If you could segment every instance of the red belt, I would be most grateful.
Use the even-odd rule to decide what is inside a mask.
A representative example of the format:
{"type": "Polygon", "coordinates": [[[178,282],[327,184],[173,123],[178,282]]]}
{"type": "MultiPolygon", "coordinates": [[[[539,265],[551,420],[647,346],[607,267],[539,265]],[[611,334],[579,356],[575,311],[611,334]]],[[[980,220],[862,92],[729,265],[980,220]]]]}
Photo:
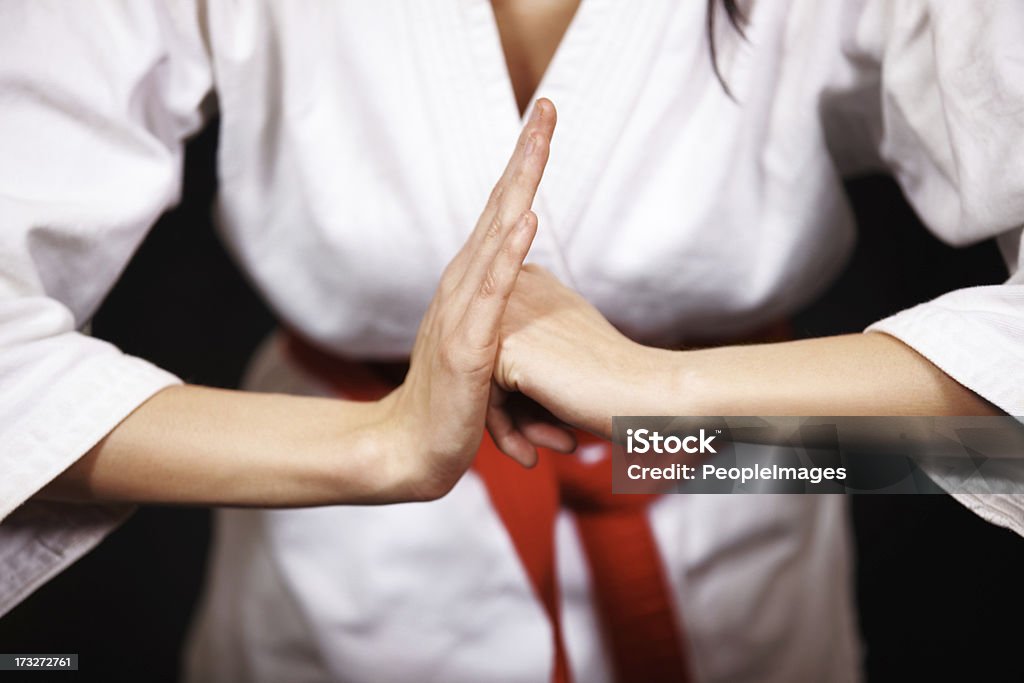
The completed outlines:
{"type": "MultiPolygon", "coordinates": [[[[681,625],[673,609],[673,596],[648,519],[646,508],[657,497],[652,495],[613,495],[610,444],[587,433],[576,432],[580,450],[602,457],[584,459],[539,448],[538,466],[527,470],[499,451],[486,432],[473,465],[483,481],[497,513],[506,528],[533,587],[551,623],[554,651],[552,682],[568,683],[571,678],[561,627],[555,544],[555,521],[561,508],[573,512],[577,530],[590,570],[593,594],[619,683],[652,683],[690,680],[681,625]]],[[[355,363],[317,349],[292,333],[286,337],[286,353],[307,372],[329,383],[337,395],[354,400],[376,400],[402,382],[404,363],[355,363]]]]}

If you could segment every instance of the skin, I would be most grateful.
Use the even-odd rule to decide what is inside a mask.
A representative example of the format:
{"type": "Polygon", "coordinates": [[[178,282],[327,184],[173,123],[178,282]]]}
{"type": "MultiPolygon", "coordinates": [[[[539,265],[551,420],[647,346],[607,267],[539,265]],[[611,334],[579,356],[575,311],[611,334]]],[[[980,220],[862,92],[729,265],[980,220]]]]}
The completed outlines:
{"type": "MultiPolygon", "coordinates": [[[[538,445],[568,452],[575,444],[563,422],[608,436],[613,414],[750,415],[986,415],[1000,412],[899,341],[878,333],[774,344],[675,352],[641,346],[624,337],[581,297],[536,266],[520,267],[538,226],[530,207],[546,161],[556,116],[552,103],[541,99],[468,242],[449,265],[419,329],[406,382],[383,400],[366,403],[220,390],[193,386],[171,387],[153,396],[38,495],[42,498],[275,507],[430,500],[446,494],[471,463],[486,425],[501,449],[526,466],[536,461],[538,445]]],[[[492,4],[518,106],[524,111],[578,6],[580,0],[493,0],[492,4]]]]}
{"type": "MultiPolygon", "coordinates": [[[[167,388],[143,404],[92,449],[38,494],[39,498],[278,507],[347,503],[382,503],[433,499],[445,494],[472,462],[486,422],[510,455],[528,466],[536,460],[535,445],[570,452],[574,438],[533,405],[520,410],[491,379],[501,313],[536,229],[536,217],[528,211],[545,165],[555,121],[555,107],[541,99],[534,110],[539,115],[526,128],[469,241],[448,267],[418,333],[406,382],[384,400],[370,403],[249,393],[189,386],[167,388]],[[537,146],[526,154],[526,141],[532,137],[537,146]]],[[[494,0],[493,8],[519,110],[524,111],[579,4],[579,0],[494,0]]]]}
{"type": "MultiPolygon", "coordinates": [[[[485,417],[503,412],[491,402],[493,369],[498,349],[501,317],[537,228],[537,220],[530,208],[544,169],[555,124],[555,109],[549,101],[540,99],[469,240],[447,267],[418,331],[406,380],[381,401],[361,403],[338,400],[248,393],[191,386],[170,387],[148,400],[42,492],[42,498],[279,507],[351,503],[383,503],[434,499],[445,494],[471,464],[483,435],[485,417]]],[[[557,428],[541,426],[539,434],[560,433],[557,428]]]]}
{"type": "Polygon", "coordinates": [[[579,0],[492,0],[492,6],[512,86],[520,113],[525,111],[562,39],[565,32],[579,6],[579,0]]]}
{"type": "Polygon", "coordinates": [[[621,334],[593,306],[541,267],[525,265],[502,321],[501,346],[495,379],[505,390],[521,392],[546,407],[557,419],[609,438],[613,415],[770,415],[777,416],[926,415],[999,415],[1004,413],[950,377],[899,339],[880,333],[866,333],[769,344],[758,344],[683,351],[671,351],[639,345],[621,334]]]}
{"type": "MultiPolygon", "coordinates": [[[[680,352],[644,347],[622,336],[595,308],[543,270],[528,264],[520,276],[504,320],[496,383],[508,392],[520,392],[545,408],[520,400],[518,407],[489,414],[488,425],[498,447],[525,463],[535,461],[535,444],[554,442],[565,447],[567,436],[537,426],[561,421],[608,437],[613,415],[997,415],[1003,412],[958,383],[907,345],[886,334],[868,333],[773,344],[749,345],[680,352]]],[[[540,80],[579,4],[578,0],[492,0],[517,102],[522,110],[540,80]]],[[[494,392],[491,400],[501,405],[507,393],[494,392]]]]}

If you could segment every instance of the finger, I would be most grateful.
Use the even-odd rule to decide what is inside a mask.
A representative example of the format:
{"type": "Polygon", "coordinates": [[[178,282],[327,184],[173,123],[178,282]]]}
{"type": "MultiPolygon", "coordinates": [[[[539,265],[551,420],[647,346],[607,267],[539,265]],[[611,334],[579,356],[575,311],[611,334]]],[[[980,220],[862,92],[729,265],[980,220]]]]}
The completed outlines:
{"type": "MultiPolygon", "coordinates": [[[[496,211],[507,196],[508,189],[526,164],[530,161],[530,154],[535,148],[531,146],[531,141],[540,142],[545,148],[545,156],[544,163],[546,163],[546,149],[550,144],[557,121],[557,115],[553,104],[545,98],[541,98],[535,104],[529,120],[522,130],[512,154],[490,195],[480,218],[487,219],[496,211]]],[[[485,231],[475,230],[473,237],[479,237],[485,231]]],[[[520,209],[525,210],[529,205],[520,209]]],[[[480,223],[486,223],[484,219],[480,223]]]]}
{"type": "Polygon", "coordinates": [[[549,158],[551,138],[553,133],[553,116],[551,116],[551,127],[538,124],[535,131],[530,133],[521,160],[511,164],[508,172],[501,182],[501,189],[491,207],[497,216],[497,222],[501,224],[509,224],[523,211],[531,207],[549,158]]]}
{"type": "Polygon", "coordinates": [[[486,267],[505,232],[510,229],[521,212],[530,208],[548,158],[550,141],[554,130],[556,117],[554,107],[549,100],[543,99],[537,102],[531,119],[523,129],[514,151],[502,175],[491,194],[476,227],[449,266],[450,278],[461,283],[471,261],[484,265],[477,268],[477,276],[481,267],[486,267]],[[515,202],[515,207],[506,201],[507,191],[511,184],[516,190],[511,194],[515,202]],[[492,247],[481,254],[481,249],[489,242],[492,247]]]}
{"type": "Polygon", "coordinates": [[[559,420],[541,405],[521,394],[502,392],[505,396],[503,406],[505,410],[512,418],[515,428],[529,440],[534,446],[553,450],[563,453],[572,453],[577,447],[575,434],[572,429],[559,420]]]}
{"type": "MultiPolygon", "coordinates": [[[[526,467],[532,467],[536,464],[538,457],[536,449],[524,435],[518,432],[510,415],[505,411],[501,405],[492,401],[488,408],[486,420],[486,425],[496,446],[504,453],[526,467]]],[[[500,390],[496,388],[492,391],[492,395],[500,390]]]]}
{"type": "Polygon", "coordinates": [[[548,155],[546,141],[533,134],[529,142],[530,148],[525,159],[511,181],[507,197],[500,202],[501,206],[486,218],[481,218],[479,235],[475,236],[466,253],[462,276],[456,286],[457,296],[466,299],[476,290],[478,284],[487,272],[496,254],[503,246],[507,237],[524,211],[529,210],[541,178],[548,155]]]}
{"type": "Polygon", "coordinates": [[[574,452],[577,447],[577,441],[572,431],[565,427],[536,417],[515,415],[513,421],[517,431],[536,447],[545,448],[561,453],[568,454],[574,452]]]}
{"type": "Polygon", "coordinates": [[[469,349],[492,354],[496,352],[501,320],[521,268],[537,230],[537,217],[532,211],[527,211],[521,217],[495,256],[485,274],[481,276],[459,324],[461,328],[461,337],[469,349]]]}

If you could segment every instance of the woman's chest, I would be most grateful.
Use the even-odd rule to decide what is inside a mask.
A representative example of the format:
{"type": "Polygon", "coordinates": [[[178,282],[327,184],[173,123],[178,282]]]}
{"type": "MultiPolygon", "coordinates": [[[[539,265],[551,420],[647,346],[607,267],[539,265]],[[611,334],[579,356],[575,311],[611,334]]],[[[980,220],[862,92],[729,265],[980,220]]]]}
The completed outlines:
{"type": "MultiPolygon", "coordinates": [[[[372,4],[353,2],[313,4],[301,14],[283,3],[232,9],[231,21],[213,41],[221,100],[221,223],[244,263],[281,311],[303,320],[316,306],[294,304],[295,297],[330,302],[336,320],[318,320],[325,336],[410,337],[445,264],[468,235],[518,133],[520,118],[492,7],[486,0],[441,0],[430,4],[394,0],[372,4]],[[373,308],[373,318],[351,313],[364,305],[373,308]]],[[[751,58],[734,88],[747,96],[741,107],[727,97],[713,76],[704,41],[704,4],[657,0],[629,6],[608,0],[584,0],[536,92],[553,100],[560,113],[551,158],[535,207],[541,228],[530,256],[592,299],[611,319],[634,335],[669,343],[681,324],[743,328],[758,324],[757,310],[770,310],[812,264],[834,268],[848,242],[842,235],[845,218],[835,173],[817,136],[812,98],[789,113],[790,127],[781,131],[769,124],[777,104],[764,80],[781,78],[770,49],[751,58]],[[840,232],[822,236],[823,222],[840,232]]]]}

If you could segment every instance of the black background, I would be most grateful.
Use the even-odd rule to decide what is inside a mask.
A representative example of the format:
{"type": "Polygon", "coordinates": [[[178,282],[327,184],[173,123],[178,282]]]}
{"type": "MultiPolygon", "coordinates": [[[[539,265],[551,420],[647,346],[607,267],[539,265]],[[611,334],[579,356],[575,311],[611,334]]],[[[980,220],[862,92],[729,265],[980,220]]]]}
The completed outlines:
{"type": "MultiPolygon", "coordinates": [[[[853,501],[858,559],[858,599],[869,681],[945,680],[984,681],[1024,681],[1020,620],[1024,614],[1024,543],[1011,532],[988,525],[945,496],[858,496],[853,501]]],[[[190,509],[152,508],[143,509],[99,547],[0,620],[0,653],[80,652],[79,673],[33,674],[28,678],[171,681],[177,678],[179,650],[201,582],[209,536],[209,512],[190,509]]],[[[236,386],[249,353],[274,324],[271,315],[223,250],[210,223],[210,206],[215,190],[216,125],[212,125],[190,144],[186,160],[185,190],[181,206],[162,217],[94,319],[93,332],[196,383],[228,387],[236,386]]],[[[847,183],[862,235],[849,269],[822,299],[796,319],[797,332],[805,337],[859,330],[879,317],[957,287],[999,282],[1006,276],[993,243],[955,250],[938,243],[922,228],[890,179],[871,177],[847,183]]]]}

